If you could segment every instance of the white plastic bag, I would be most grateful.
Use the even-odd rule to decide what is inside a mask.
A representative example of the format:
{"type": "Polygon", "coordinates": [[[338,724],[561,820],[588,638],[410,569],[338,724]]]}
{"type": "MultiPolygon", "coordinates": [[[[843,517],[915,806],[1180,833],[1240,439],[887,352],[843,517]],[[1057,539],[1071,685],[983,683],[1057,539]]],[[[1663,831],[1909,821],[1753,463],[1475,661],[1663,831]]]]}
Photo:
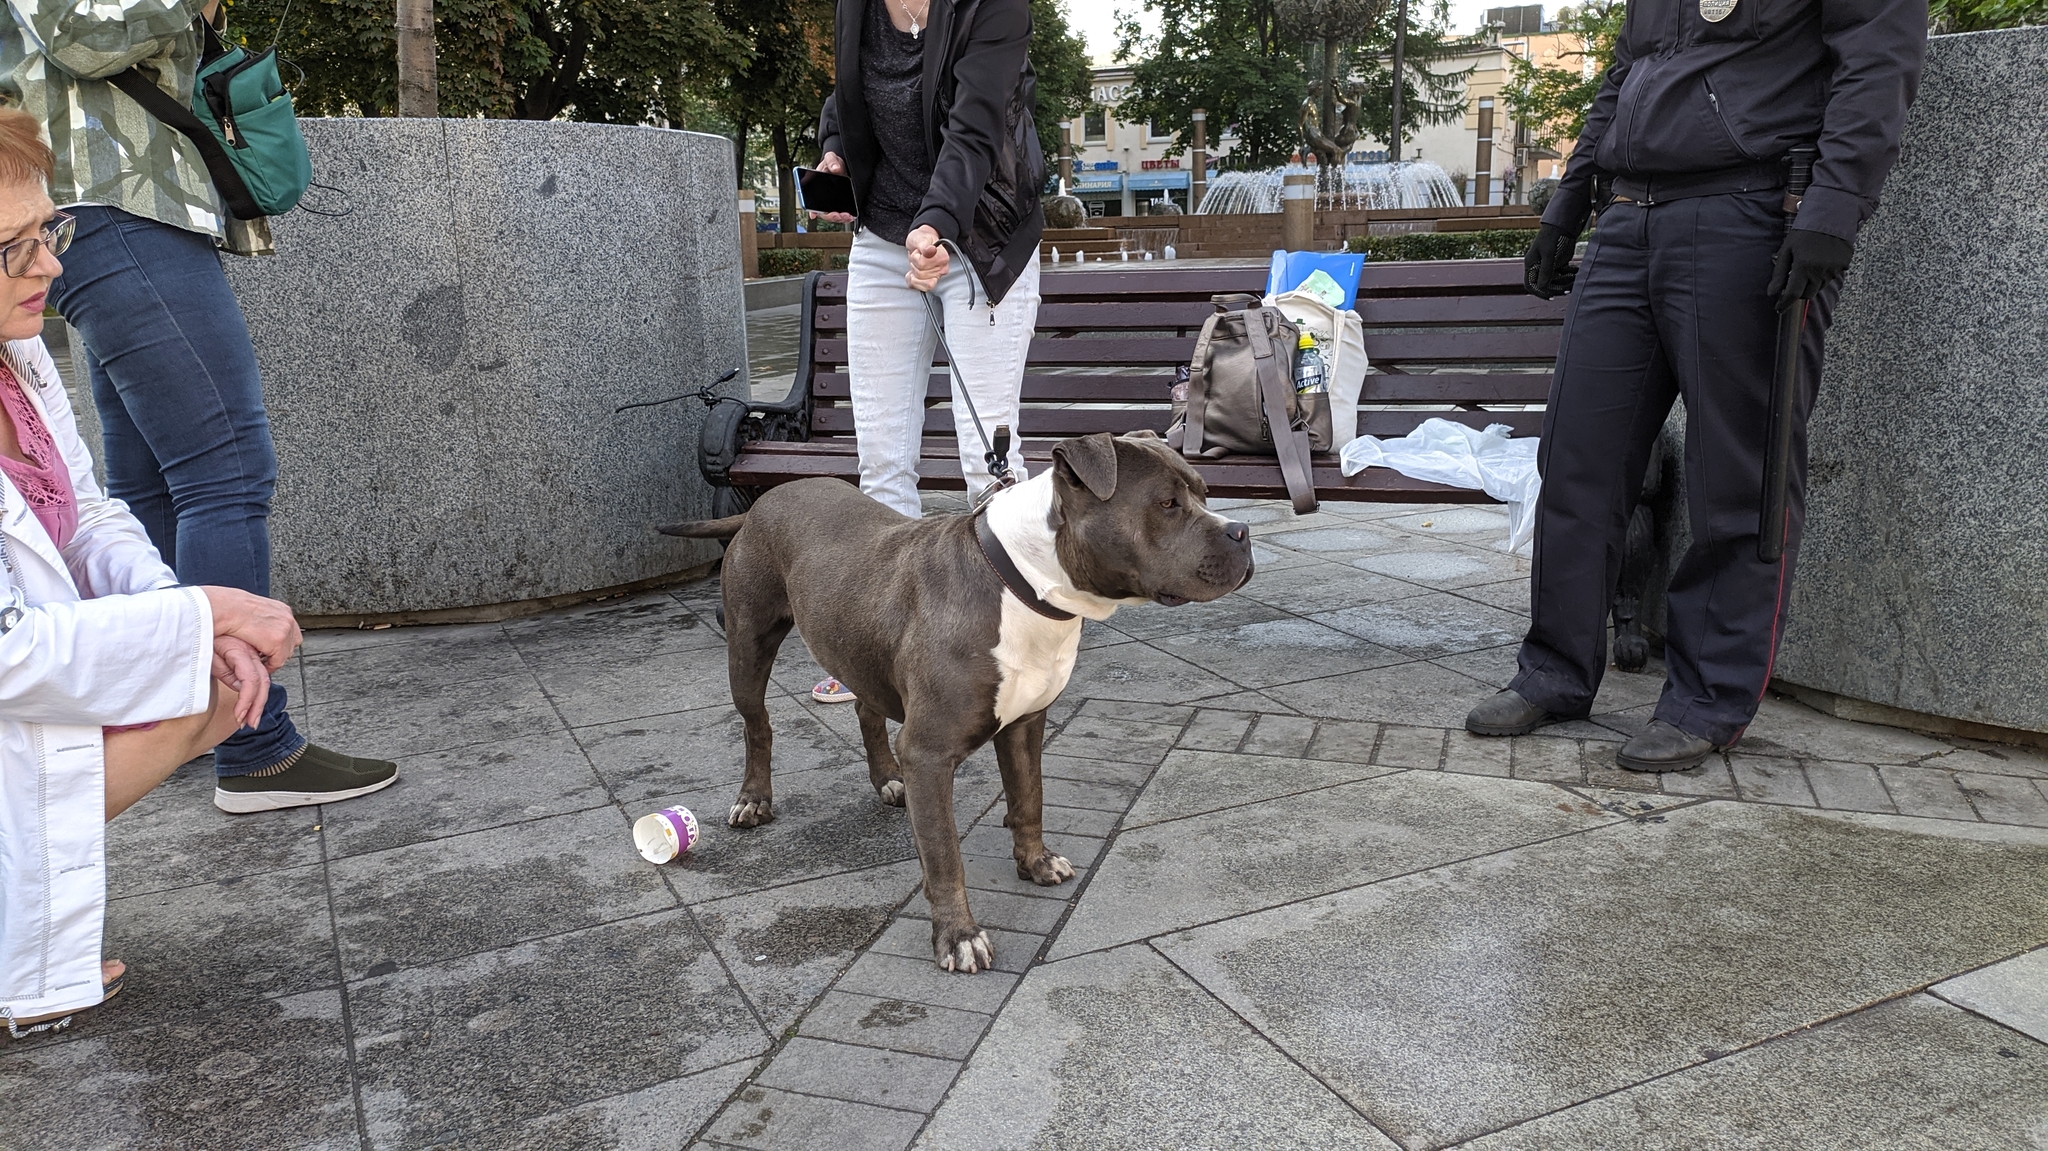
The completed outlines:
{"type": "Polygon", "coordinates": [[[1303,325],[1320,343],[1324,358],[1331,419],[1331,443],[1341,445],[1355,437],[1358,401],[1369,365],[1363,341],[1362,320],[1356,311],[1336,308],[1310,291],[1297,290],[1265,297],[1262,304],[1277,308],[1286,319],[1303,325]]]}
{"type": "Polygon", "coordinates": [[[1349,477],[1371,466],[1385,466],[1411,477],[1463,488],[1481,490],[1507,505],[1510,519],[1509,539],[1495,546],[1526,558],[1533,554],[1533,517],[1540,486],[1536,460],[1539,438],[1511,439],[1508,426],[1495,424],[1482,431],[1441,418],[1431,418],[1404,437],[1383,439],[1363,435],[1345,443],[1339,454],[1342,474],[1349,477]]]}

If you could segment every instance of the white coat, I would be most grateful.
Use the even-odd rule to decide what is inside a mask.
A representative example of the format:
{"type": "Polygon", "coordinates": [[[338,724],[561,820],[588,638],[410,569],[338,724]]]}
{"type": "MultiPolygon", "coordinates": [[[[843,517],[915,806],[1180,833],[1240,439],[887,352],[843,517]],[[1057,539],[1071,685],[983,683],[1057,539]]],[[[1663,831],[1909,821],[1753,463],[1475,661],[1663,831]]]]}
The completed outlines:
{"type": "Polygon", "coordinates": [[[40,338],[4,344],[5,359],[38,407],[67,465],[79,509],[76,534],[61,555],[17,488],[0,474],[0,624],[11,624],[0,637],[0,1014],[21,1017],[78,1009],[101,1001],[100,963],[105,899],[103,728],[193,715],[209,706],[213,626],[209,603],[199,589],[181,587],[124,504],[101,493],[56,368],[40,338]]]}

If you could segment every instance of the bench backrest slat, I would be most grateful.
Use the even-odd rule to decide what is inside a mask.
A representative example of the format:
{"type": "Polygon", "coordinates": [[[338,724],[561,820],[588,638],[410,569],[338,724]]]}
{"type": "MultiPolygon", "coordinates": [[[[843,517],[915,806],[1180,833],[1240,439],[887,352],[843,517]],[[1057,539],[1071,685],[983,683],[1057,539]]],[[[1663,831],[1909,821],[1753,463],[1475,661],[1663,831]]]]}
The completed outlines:
{"type": "MultiPolygon", "coordinates": [[[[1025,408],[1020,412],[1015,434],[1028,438],[1049,438],[1084,435],[1099,432],[1121,433],[1141,429],[1164,433],[1172,413],[1163,407],[1138,409],[1117,409],[1097,407],[1025,408]]],[[[1540,429],[1542,413],[1526,411],[1501,412],[1452,410],[1393,409],[1359,411],[1358,433],[1379,436],[1403,436],[1428,418],[1442,418],[1477,428],[1499,423],[1509,426],[1515,435],[1535,435],[1540,429]]],[[[851,408],[820,408],[813,419],[813,432],[848,436],[855,430],[851,408]]],[[[956,435],[951,408],[935,408],[924,413],[924,438],[950,440],[956,435]]]]}
{"type": "MultiPolygon", "coordinates": [[[[1360,434],[1403,435],[1428,417],[1444,417],[1474,426],[1504,422],[1519,435],[1537,434],[1560,336],[1565,302],[1538,300],[1523,293],[1519,260],[1367,264],[1359,286],[1359,308],[1372,369],[1361,395],[1360,434]]],[[[1262,291],[1266,269],[1257,265],[1179,267],[1150,263],[1041,270],[1041,303],[1023,385],[1018,434],[1037,439],[1166,426],[1174,369],[1187,363],[1216,294],[1262,291]]],[[[814,274],[800,368],[812,399],[810,430],[815,439],[852,435],[847,363],[845,272],[814,274]]],[[[947,403],[952,388],[941,357],[927,384],[927,404],[947,403]]],[[[950,409],[927,411],[926,436],[949,441],[955,432],[950,409]]],[[[973,338],[973,325],[956,323],[955,340],[973,338]]]]}

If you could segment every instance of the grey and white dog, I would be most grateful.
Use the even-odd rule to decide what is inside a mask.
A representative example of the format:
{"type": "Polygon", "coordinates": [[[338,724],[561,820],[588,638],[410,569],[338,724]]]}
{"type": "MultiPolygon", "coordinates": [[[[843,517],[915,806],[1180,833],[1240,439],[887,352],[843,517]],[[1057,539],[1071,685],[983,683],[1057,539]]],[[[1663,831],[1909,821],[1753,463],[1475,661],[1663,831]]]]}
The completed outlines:
{"type": "Polygon", "coordinates": [[[771,733],[764,695],[779,647],[794,625],[818,663],[852,690],[873,786],[884,803],[907,805],[931,911],[933,952],[939,967],[968,974],[991,966],[993,948],[969,910],[951,797],[956,766],[983,744],[995,740],[1018,876],[1049,887],[1073,878],[1074,869],[1043,842],[1041,763],[1047,712],[1073,671],[1084,619],[1106,620],[1121,605],[1215,600],[1246,583],[1252,574],[1250,530],[1207,509],[1203,480],[1179,455],[1150,433],[1119,437],[1104,433],[1060,442],[1047,471],[998,494],[975,516],[904,517],[837,479],[802,480],[772,489],[741,517],[664,526],[669,535],[729,539],[722,580],[731,692],[746,727],[746,774],[728,822],[738,828],[772,821],[771,733]],[[902,724],[892,752],[885,719],[902,724]]]}

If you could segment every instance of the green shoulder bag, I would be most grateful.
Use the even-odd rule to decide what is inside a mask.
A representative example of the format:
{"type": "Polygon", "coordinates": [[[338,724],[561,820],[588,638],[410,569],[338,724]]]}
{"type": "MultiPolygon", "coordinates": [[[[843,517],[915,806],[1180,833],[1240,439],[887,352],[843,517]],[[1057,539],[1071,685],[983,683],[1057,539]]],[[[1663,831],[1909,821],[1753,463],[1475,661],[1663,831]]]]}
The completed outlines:
{"type": "Polygon", "coordinates": [[[194,80],[193,98],[189,107],[162,90],[153,80],[132,68],[107,78],[154,116],[191,139],[203,157],[217,190],[233,217],[246,220],[282,214],[297,205],[311,181],[311,162],[290,95],[280,80],[274,48],[255,53],[224,43],[210,24],[194,21],[205,50],[194,80]]]}

